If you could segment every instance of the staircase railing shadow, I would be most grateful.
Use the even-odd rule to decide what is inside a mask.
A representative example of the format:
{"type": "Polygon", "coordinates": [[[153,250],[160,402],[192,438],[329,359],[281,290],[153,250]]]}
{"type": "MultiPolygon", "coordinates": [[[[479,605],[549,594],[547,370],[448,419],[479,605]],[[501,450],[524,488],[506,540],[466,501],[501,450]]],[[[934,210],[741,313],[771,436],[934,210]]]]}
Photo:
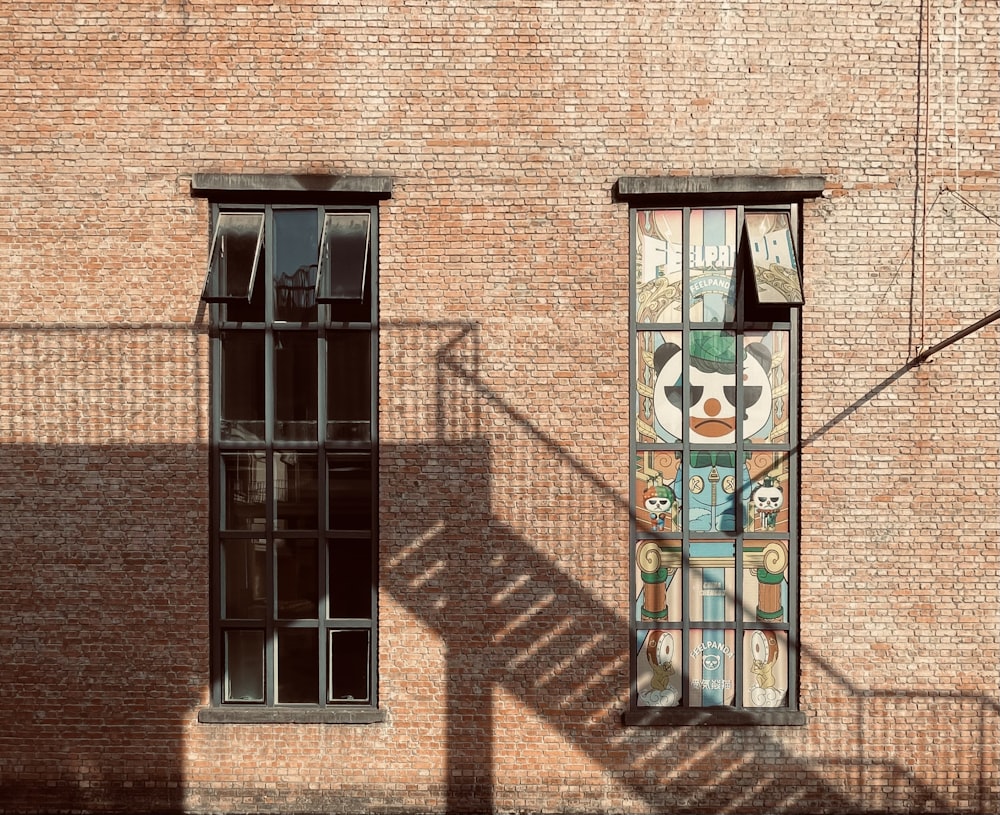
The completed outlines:
{"type": "MultiPolygon", "coordinates": [[[[546,552],[499,517],[493,507],[493,450],[486,434],[477,433],[477,421],[488,412],[495,429],[497,417],[570,470],[596,500],[605,501],[626,520],[631,510],[628,500],[530,418],[491,389],[478,373],[479,343],[475,324],[436,325],[452,335],[438,347],[437,441],[421,444],[419,451],[391,451],[390,457],[429,458],[455,488],[420,497],[419,511],[408,512],[409,495],[396,484],[391,512],[402,545],[387,553],[388,587],[394,598],[439,635],[447,652],[447,795],[449,812],[491,812],[510,803],[496,798],[504,780],[495,778],[495,767],[518,762],[519,747],[508,742],[504,721],[497,716],[497,694],[514,698],[612,779],[608,801],[575,800],[572,788],[564,789],[565,809],[621,810],[630,798],[675,811],[729,812],[765,808],[785,812],[958,811],[991,811],[997,806],[995,738],[1000,712],[998,701],[949,689],[904,692],[861,687],[807,645],[800,644],[801,662],[844,698],[843,727],[851,731],[849,755],[841,748],[818,759],[787,745],[780,728],[622,728],[619,714],[628,705],[627,600],[614,607],[576,578],[563,553],[546,552]],[[897,759],[876,759],[866,753],[866,733],[879,708],[914,702],[936,707],[967,730],[978,721],[981,764],[962,768],[959,792],[923,781],[921,774],[897,759]],[[448,416],[449,393],[462,403],[460,421],[448,416]],[[869,791],[882,790],[874,806],[869,791]]],[[[541,776],[537,783],[551,787],[561,779],[541,776]]],[[[926,738],[924,747],[935,751],[934,739],[926,738]]]]}

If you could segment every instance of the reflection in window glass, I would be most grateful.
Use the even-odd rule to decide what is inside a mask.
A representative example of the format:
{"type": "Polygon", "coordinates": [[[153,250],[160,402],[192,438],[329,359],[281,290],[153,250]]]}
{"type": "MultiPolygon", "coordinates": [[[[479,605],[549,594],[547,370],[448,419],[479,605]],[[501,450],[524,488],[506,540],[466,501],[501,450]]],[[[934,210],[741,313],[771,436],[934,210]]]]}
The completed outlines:
{"type": "Polygon", "coordinates": [[[265,264],[264,251],[261,251],[258,261],[258,266],[254,276],[254,281],[249,302],[242,298],[227,301],[224,306],[227,321],[238,322],[249,322],[262,323],[265,318],[265,294],[266,288],[264,268],[265,264]]]}
{"type": "Polygon", "coordinates": [[[229,530],[263,530],[265,525],[267,473],[265,455],[261,452],[226,453],[222,455],[224,506],[221,528],[229,530]]]}
{"type": "Polygon", "coordinates": [[[316,628],[279,628],[277,632],[277,699],[278,703],[318,703],[318,636],[316,628]]]}
{"type": "Polygon", "coordinates": [[[371,528],[372,495],[371,482],[372,477],[370,459],[351,456],[331,456],[329,460],[328,482],[329,490],[329,527],[333,530],[367,530],[371,528]]]}
{"type": "Polygon", "coordinates": [[[265,416],[265,376],[264,335],[260,332],[224,331],[221,337],[221,352],[222,356],[221,375],[222,407],[221,414],[221,435],[223,439],[242,440],[263,440],[265,416]]]}
{"type": "Polygon", "coordinates": [[[327,441],[371,441],[371,365],[370,336],[368,332],[334,332],[327,335],[327,441]]]}
{"type": "Polygon", "coordinates": [[[365,629],[331,630],[329,648],[329,677],[328,702],[367,702],[370,697],[369,665],[370,661],[370,632],[365,629]]]}
{"type": "Polygon", "coordinates": [[[278,539],[275,542],[275,562],[278,617],[284,619],[316,619],[318,610],[317,557],[318,548],[316,540],[278,539]]]}
{"type": "Polygon", "coordinates": [[[223,563],[224,579],[223,616],[228,619],[263,619],[266,608],[266,543],[262,540],[226,540],[223,545],[223,563]]]}
{"type": "Polygon", "coordinates": [[[279,440],[317,440],[318,399],[317,366],[317,332],[282,331],[275,334],[275,437],[279,440]]]}
{"type": "Polygon", "coordinates": [[[291,530],[317,530],[319,525],[318,482],[318,457],[314,454],[292,452],[276,453],[274,459],[275,511],[276,529],[291,530]]]}
{"type": "Polygon", "coordinates": [[[243,212],[225,212],[218,215],[210,255],[210,268],[203,296],[204,300],[215,302],[235,300],[249,301],[254,282],[262,245],[264,217],[263,213],[243,212]]]}
{"type": "Polygon", "coordinates": [[[321,301],[338,300],[361,300],[364,293],[369,249],[370,215],[365,213],[334,212],[326,214],[322,236],[320,266],[319,297],[321,301]]]}
{"type": "Polygon", "coordinates": [[[316,209],[275,210],[273,214],[275,251],[273,275],[275,300],[275,319],[279,321],[302,321],[315,320],[317,315],[315,292],[317,269],[318,224],[316,209]]]}
{"type": "Polygon", "coordinates": [[[231,630],[225,632],[225,702],[264,702],[264,632],[257,630],[231,630]]]}

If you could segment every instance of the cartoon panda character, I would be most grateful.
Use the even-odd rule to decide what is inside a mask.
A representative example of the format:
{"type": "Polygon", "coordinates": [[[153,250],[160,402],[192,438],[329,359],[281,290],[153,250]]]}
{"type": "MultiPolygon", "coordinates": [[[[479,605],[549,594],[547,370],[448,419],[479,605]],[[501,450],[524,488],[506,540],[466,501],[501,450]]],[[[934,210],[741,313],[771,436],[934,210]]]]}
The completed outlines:
{"type": "Polygon", "coordinates": [[[782,487],[776,483],[773,478],[768,477],[754,487],[750,497],[759,522],[759,528],[765,530],[772,530],[776,528],[778,513],[783,505],[784,498],[782,487]]]}
{"type": "MultiPolygon", "coordinates": [[[[695,445],[730,445],[735,442],[737,423],[737,375],[742,376],[742,436],[749,439],[767,427],[771,421],[772,392],[770,379],[771,353],[767,346],[759,342],[742,345],[733,333],[719,330],[694,331],[691,336],[690,364],[686,374],[682,371],[681,347],[665,342],[654,351],[653,363],[656,374],[653,392],[654,412],[662,436],[666,441],[683,439],[684,425],[684,388],[688,391],[687,419],[688,438],[695,445]]],[[[738,505],[746,506],[750,490],[749,472],[744,463],[739,483],[734,450],[695,450],[673,484],[675,495],[682,496],[691,531],[736,531],[738,505]]]]}
{"type": "Polygon", "coordinates": [[[683,389],[686,383],[690,396],[688,421],[691,443],[731,444],[735,441],[737,392],[736,379],[738,369],[742,369],[744,412],[742,430],[743,438],[750,438],[766,427],[771,419],[772,394],[770,378],[771,352],[761,341],[742,346],[742,359],[737,362],[737,340],[734,334],[723,331],[698,331],[691,334],[690,366],[686,378],[683,374],[681,347],[673,343],[663,343],[654,351],[653,364],[656,374],[653,397],[655,417],[670,441],[682,439],[683,417],[683,389]]]}
{"type": "Polygon", "coordinates": [[[676,502],[676,497],[672,488],[657,481],[651,481],[643,493],[644,505],[649,514],[650,527],[653,532],[665,532],[668,526],[673,527],[671,512],[676,502]]]}

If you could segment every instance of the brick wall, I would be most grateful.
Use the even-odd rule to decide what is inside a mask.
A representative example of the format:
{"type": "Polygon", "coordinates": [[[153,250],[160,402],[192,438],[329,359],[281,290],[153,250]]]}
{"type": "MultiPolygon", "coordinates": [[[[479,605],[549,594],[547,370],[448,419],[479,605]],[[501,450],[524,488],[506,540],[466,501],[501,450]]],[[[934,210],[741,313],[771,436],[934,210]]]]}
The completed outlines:
{"type": "Polygon", "coordinates": [[[0,812],[61,810],[324,811],[995,811],[1000,804],[997,498],[997,327],[987,327],[913,369],[912,356],[998,308],[998,10],[993,0],[963,0],[946,8],[902,2],[532,3],[492,0],[473,9],[459,3],[8,3],[0,11],[0,260],[0,532],[0,655],[0,812]],[[801,590],[801,728],[622,729],[618,716],[628,701],[628,210],[612,196],[617,177],[674,174],[824,174],[829,195],[805,205],[801,590]],[[381,491],[380,700],[388,721],[368,726],[198,724],[197,709],[208,701],[207,319],[199,302],[207,245],[208,207],[189,193],[193,172],[386,174],[395,182],[381,215],[381,491]]]}

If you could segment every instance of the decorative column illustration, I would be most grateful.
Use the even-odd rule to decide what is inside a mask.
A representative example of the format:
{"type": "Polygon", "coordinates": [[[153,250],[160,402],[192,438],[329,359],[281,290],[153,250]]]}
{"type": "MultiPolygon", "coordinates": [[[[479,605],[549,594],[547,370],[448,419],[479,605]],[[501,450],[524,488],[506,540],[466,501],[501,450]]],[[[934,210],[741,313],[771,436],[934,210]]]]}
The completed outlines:
{"type": "Polygon", "coordinates": [[[761,558],[761,564],[756,571],[758,583],[758,602],[756,612],[756,620],[766,622],[784,622],[784,609],[782,603],[782,584],[785,579],[785,570],[788,564],[788,552],[786,547],[781,541],[771,541],[764,547],[761,558]]]}
{"type": "Polygon", "coordinates": [[[643,541],[637,549],[636,559],[643,585],[643,596],[641,616],[645,620],[666,620],[668,616],[667,593],[667,582],[675,571],[664,564],[660,548],[656,541],[643,541]]]}

